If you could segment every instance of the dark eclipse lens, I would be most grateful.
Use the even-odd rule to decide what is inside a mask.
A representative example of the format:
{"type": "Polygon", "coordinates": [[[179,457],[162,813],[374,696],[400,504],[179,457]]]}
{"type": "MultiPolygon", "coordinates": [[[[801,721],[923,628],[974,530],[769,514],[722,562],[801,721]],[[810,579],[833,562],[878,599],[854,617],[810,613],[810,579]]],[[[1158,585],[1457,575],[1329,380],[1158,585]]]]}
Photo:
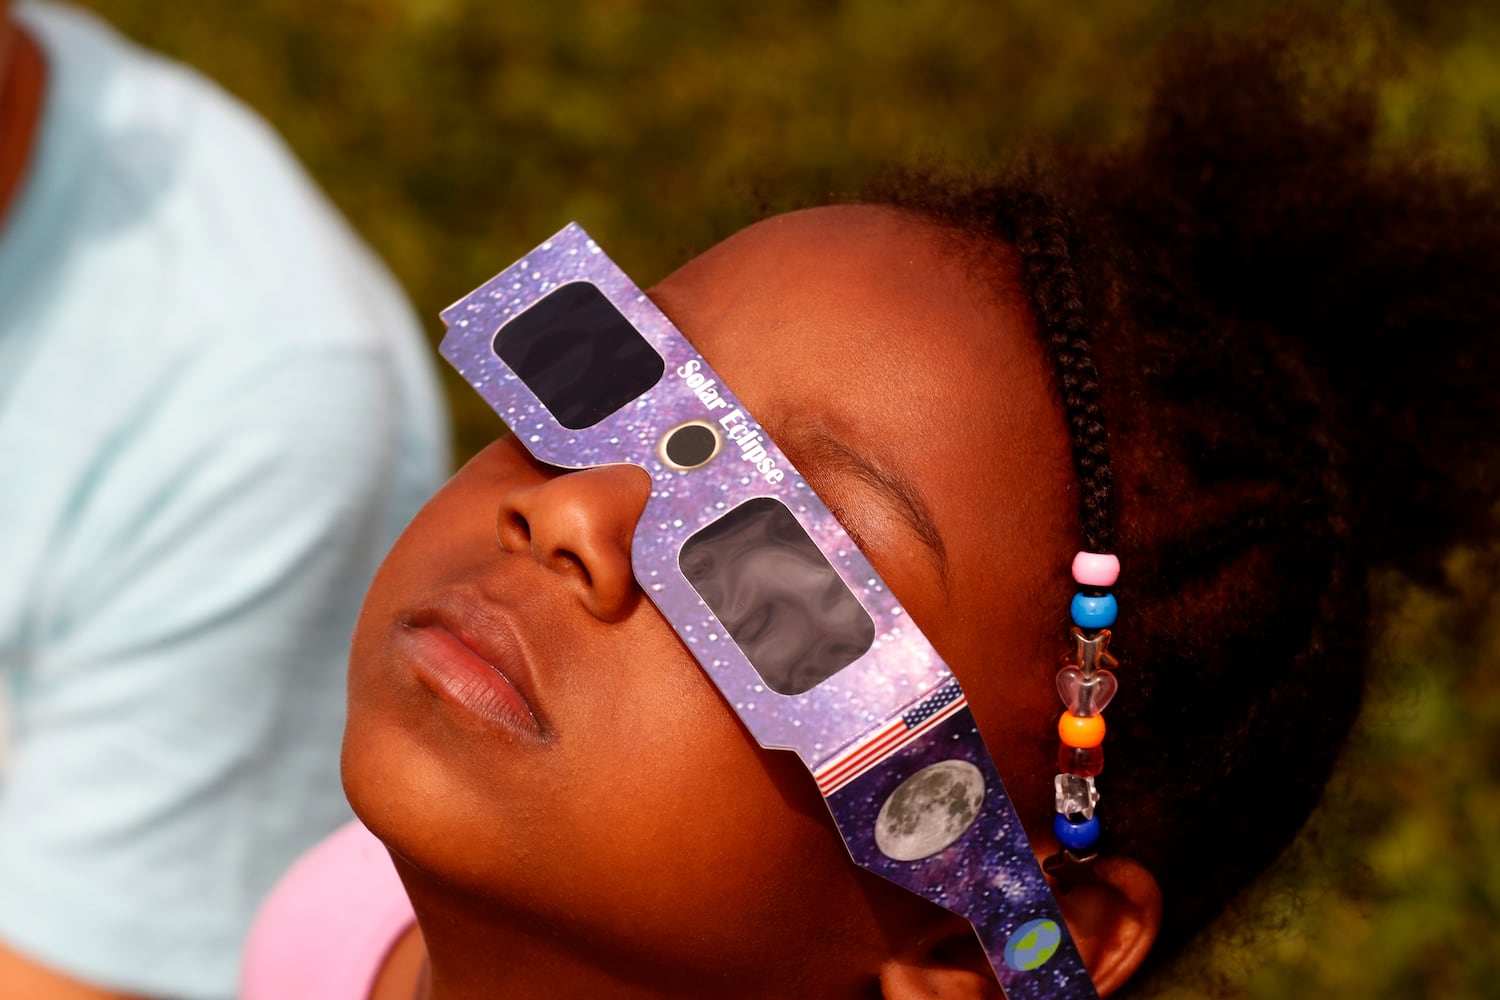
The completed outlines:
{"type": "Polygon", "coordinates": [[[682,469],[693,469],[707,462],[714,455],[718,445],[718,437],[712,429],[702,424],[692,423],[679,426],[668,433],[663,445],[663,454],[669,463],[682,469]]]}
{"type": "Polygon", "coordinates": [[[681,570],[770,689],[784,695],[797,695],[810,690],[863,655],[874,641],[874,623],[788,509],[775,499],[755,497],[689,538],[678,555],[681,570]]]}
{"type": "Polygon", "coordinates": [[[494,337],[493,351],[514,371],[562,426],[575,430],[593,426],[657,384],[665,369],[664,361],[596,286],[582,281],[561,285],[503,326],[494,337]]]}

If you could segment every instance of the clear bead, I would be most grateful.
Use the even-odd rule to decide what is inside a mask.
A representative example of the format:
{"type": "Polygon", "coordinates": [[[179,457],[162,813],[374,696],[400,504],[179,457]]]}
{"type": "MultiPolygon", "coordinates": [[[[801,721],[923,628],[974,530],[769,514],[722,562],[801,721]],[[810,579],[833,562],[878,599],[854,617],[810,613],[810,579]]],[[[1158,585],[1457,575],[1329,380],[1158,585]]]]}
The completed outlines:
{"type": "Polygon", "coordinates": [[[1091,676],[1086,675],[1077,668],[1069,666],[1056,675],[1056,684],[1059,695],[1072,714],[1081,717],[1086,717],[1100,714],[1107,706],[1117,691],[1118,682],[1112,671],[1101,669],[1091,676]]]}
{"type": "Polygon", "coordinates": [[[1069,632],[1075,646],[1071,656],[1067,660],[1067,664],[1077,667],[1086,676],[1091,676],[1100,669],[1114,670],[1118,665],[1117,659],[1108,651],[1112,634],[1108,628],[1090,633],[1074,625],[1069,632]]]}
{"type": "Polygon", "coordinates": [[[1056,812],[1067,817],[1080,817],[1084,820],[1092,819],[1099,796],[1092,777],[1082,777],[1071,774],[1058,774],[1055,778],[1055,792],[1056,812]]]}

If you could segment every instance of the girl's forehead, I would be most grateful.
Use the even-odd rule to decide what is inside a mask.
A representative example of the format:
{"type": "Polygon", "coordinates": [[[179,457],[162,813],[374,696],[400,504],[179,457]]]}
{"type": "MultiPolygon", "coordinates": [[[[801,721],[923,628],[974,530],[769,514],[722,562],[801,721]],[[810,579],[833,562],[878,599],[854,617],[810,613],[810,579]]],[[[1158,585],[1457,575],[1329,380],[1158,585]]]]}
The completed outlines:
{"type": "MultiPolygon", "coordinates": [[[[853,535],[928,633],[948,631],[956,612],[995,623],[1010,588],[1033,588],[1071,557],[1070,466],[1066,433],[1045,354],[1033,333],[1026,305],[974,264],[973,248],[958,244],[950,232],[906,211],[877,206],[839,206],[775,217],[744,230],[686,264],[651,290],[653,298],[773,436],[853,535]],[[921,535],[928,524],[948,565],[939,573],[921,535]]],[[[931,635],[950,662],[981,645],[978,630],[953,626],[951,636],[931,635]]]]}
{"type": "Polygon", "coordinates": [[[839,206],[778,216],[746,229],[686,264],[651,290],[654,300],[785,448],[805,431],[832,437],[878,466],[922,480],[989,490],[1018,447],[1025,453],[1032,423],[1055,418],[1049,372],[1023,302],[998,294],[946,231],[906,211],[874,206],[839,206]]]}
{"type": "Polygon", "coordinates": [[[806,403],[856,403],[900,411],[903,397],[890,391],[909,385],[908,399],[933,375],[941,375],[951,395],[986,391],[1004,379],[1015,349],[1035,346],[1015,343],[1019,317],[1007,317],[1008,305],[972,276],[970,268],[936,226],[904,211],[877,206],[842,206],[802,211],[766,220],[738,233],[683,266],[652,289],[652,297],[721,374],[750,384],[771,403],[796,408],[806,403]],[[811,400],[790,391],[812,386],[818,390],[811,400]]]}

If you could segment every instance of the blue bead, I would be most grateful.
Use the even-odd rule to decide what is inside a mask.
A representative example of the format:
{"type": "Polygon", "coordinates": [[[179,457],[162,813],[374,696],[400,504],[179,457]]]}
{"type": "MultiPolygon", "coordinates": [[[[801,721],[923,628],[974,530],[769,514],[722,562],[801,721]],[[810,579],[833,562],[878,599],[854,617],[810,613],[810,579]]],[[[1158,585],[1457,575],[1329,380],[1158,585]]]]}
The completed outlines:
{"type": "Polygon", "coordinates": [[[1081,823],[1070,822],[1064,814],[1057,814],[1054,819],[1054,833],[1062,847],[1075,852],[1085,850],[1093,846],[1099,838],[1100,830],[1099,820],[1096,815],[1081,823]]]}
{"type": "Polygon", "coordinates": [[[1074,623],[1083,629],[1097,629],[1108,628],[1115,622],[1118,608],[1115,597],[1110,593],[1095,597],[1079,592],[1073,598],[1071,605],[1071,613],[1074,623]]]}

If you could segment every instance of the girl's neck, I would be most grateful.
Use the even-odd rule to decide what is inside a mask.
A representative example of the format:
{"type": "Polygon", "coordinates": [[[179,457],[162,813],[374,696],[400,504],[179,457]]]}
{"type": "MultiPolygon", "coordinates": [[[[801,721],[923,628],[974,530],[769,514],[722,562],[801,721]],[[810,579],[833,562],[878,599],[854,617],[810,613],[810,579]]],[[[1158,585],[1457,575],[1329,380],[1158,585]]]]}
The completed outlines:
{"type": "Polygon", "coordinates": [[[385,958],[370,994],[370,1000],[427,1000],[430,996],[430,979],[425,944],[418,927],[414,924],[395,944],[385,958]]]}
{"type": "Polygon", "coordinates": [[[621,976],[623,962],[597,963],[580,960],[576,944],[557,931],[497,915],[489,907],[407,868],[398,856],[395,860],[422,929],[407,933],[392,949],[372,991],[371,1000],[498,1000],[523,997],[588,998],[594,1000],[661,1000],[663,994],[656,984],[631,981],[621,976]]]}

